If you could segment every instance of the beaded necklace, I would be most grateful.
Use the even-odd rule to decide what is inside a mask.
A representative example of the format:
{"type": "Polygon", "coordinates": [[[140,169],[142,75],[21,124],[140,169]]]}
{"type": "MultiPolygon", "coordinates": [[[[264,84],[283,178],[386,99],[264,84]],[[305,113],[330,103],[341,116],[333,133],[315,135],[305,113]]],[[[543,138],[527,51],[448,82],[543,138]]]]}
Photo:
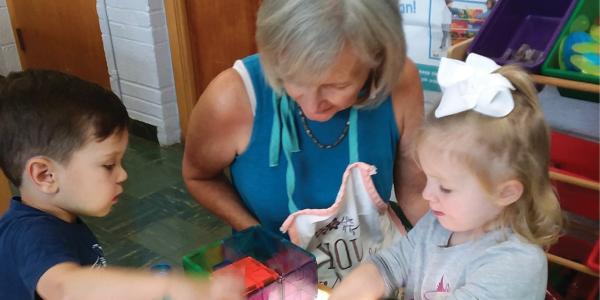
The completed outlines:
{"type": "Polygon", "coordinates": [[[340,144],[347,134],[349,130],[350,122],[350,116],[348,119],[342,132],[338,137],[334,143],[330,144],[324,144],[319,141],[315,136],[309,126],[305,116],[300,108],[299,113],[302,123],[304,130],[313,143],[321,149],[330,149],[340,144]]]}

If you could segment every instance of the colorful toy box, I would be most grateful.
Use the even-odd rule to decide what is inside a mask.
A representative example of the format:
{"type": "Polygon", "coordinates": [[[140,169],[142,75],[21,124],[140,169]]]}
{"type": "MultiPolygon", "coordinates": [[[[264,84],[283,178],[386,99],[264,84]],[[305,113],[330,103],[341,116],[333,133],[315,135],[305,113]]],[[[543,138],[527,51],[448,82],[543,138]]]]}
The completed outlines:
{"type": "Polygon", "coordinates": [[[492,59],[501,65],[512,63],[516,63],[534,72],[538,71],[550,50],[560,31],[566,22],[576,4],[576,0],[526,0],[501,0],[496,5],[483,26],[472,42],[466,53],[474,52],[492,59]]]}
{"type": "Polygon", "coordinates": [[[256,226],[242,231],[233,233],[231,237],[223,240],[214,242],[195,251],[183,257],[183,266],[185,271],[189,273],[209,275],[214,273],[218,274],[220,269],[226,268],[249,271],[245,273],[248,299],[257,300],[268,299],[314,300],[317,295],[317,266],[314,256],[281,237],[256,226]]]}
{"type": "MultiPolygon", "coordinates": [[[[566,56],[564,52],[565,43],[568,38],[573,38],[575,32],[586,33],[590,33],[590,38],[597,37],[598,26],[597,22],[599,17],[600,4],[598,0],[580,0],[573,12],[567,23],[562,30],[548,57],[542,66],[541,72],[545,75],[577,81],[599,84],[600,80],[599,76],[592,73],[587,73],[567,68],[564,61],[566,56]]],[[[598,102],[599,95],[597,91],[596,93],[579,91],[569,89],[559,88],[559,93],[563,96],[598,102]]],[[[600,56],[600,48],[596,47],[596,54],[600,56]]],[[[598,40],[595,45],[600,45],[598,40]]]]}

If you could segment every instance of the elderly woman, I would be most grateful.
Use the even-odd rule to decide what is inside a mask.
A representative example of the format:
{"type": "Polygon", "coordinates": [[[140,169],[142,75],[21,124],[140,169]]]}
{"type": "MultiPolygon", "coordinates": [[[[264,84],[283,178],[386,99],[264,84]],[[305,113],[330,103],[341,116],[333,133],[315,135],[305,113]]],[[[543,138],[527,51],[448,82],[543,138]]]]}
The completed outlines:
{"type": "Polygon", "coordinates": [[[238,230],[259,224],[272,231],[277,231],[287,216],[297,210],[328,207],[335,201],[344,171],[350,162],[357,159],[377,167],[377,173],[373,178],[376,190],[383,199],[397,198],[400,208],[413,225],[426,211],[426,204],[419,195],[424,177],[408,154],[413,135],[421,123],[423,112],[423,96],[417,69],[407,57],[401,19],[396,0],[263,0],[258,13],[256,39],[259,53],[242,59],[216,77],[202,94],[191,115],[183,163],[183,177],[189,190],[199,203],[238,230]],[[230,180],[223,174],[227,168],[230,172],[230,180]]]}

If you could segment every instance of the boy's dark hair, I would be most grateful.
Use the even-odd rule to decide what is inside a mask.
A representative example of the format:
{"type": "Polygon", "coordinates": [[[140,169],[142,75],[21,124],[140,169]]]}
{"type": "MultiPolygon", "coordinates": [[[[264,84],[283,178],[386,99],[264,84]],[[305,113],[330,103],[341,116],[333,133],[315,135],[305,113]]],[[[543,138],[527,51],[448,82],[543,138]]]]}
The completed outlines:
{"type": "Polygon", "coordinates": [[[12,183],[19,188],[23,171],[27,160],[38,155],[46,156],[62,163],[68,162],[73,153],[92,139],[101,141],[116,133],[127,130],[129,119],[125,106],[114,93],[98,85],[61,72],[45,70],[29,70],[10,73],[0,84],[0,167],[12,183]]]}

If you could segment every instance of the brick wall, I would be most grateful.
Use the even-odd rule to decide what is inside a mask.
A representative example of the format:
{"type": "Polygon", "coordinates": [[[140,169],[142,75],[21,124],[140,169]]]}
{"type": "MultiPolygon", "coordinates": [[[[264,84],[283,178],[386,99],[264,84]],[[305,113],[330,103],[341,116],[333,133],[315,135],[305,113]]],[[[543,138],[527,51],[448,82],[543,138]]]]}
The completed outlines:
{"type": "Polygon", "coordinates": [[[157,132],[159,142],[164,145],[180,142],[180,130],[177,103],[175,93],[169,44],[163,4],[162,0],[97,0],[97,7],[102,35],[112,88],[122,98],[132,118],[153,125],[157,127],[157,132]]]}

